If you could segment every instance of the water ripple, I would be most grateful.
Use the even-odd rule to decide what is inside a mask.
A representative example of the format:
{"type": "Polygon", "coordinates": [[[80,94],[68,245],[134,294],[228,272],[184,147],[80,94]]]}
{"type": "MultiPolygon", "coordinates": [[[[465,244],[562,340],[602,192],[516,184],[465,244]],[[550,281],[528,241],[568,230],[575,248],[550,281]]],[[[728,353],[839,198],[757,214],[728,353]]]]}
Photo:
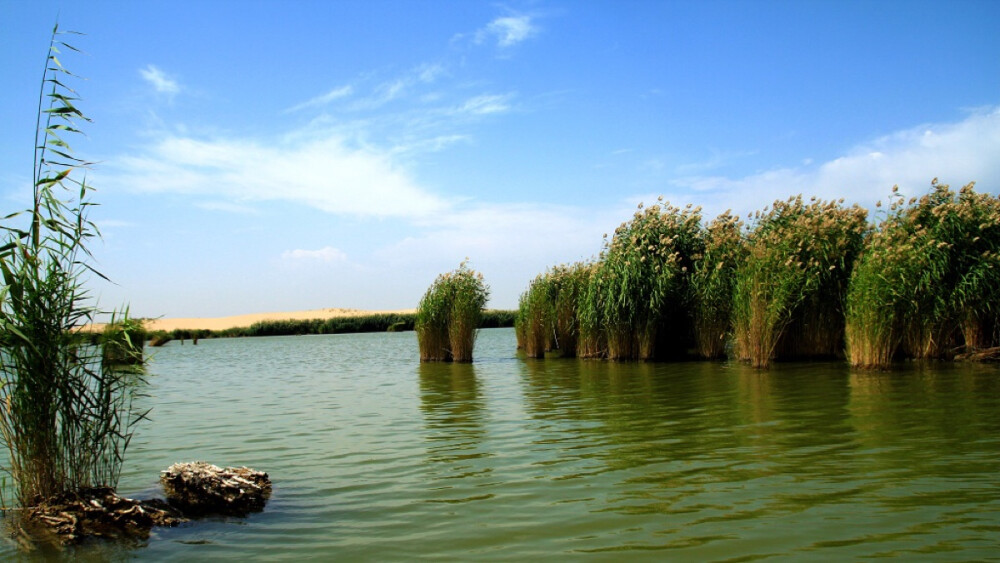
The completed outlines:
{"type": "MultiPolygon", "coordinates": [[[[125,494],[157,495],[157,472],[176,461],[202,459],[223,465],[249,465],[271,473],[275,492],[265,511],[245,519],[211,518],[174,529],[158,530],[138,552],[123,546],[118,555],[167,560],[272,558],[277,559],[407,560],[417,558],[509,560],[544,556],[749,561],[774,557],[847,560],[877,556],[972,559],[993,559],[1000,550],[1000,377],[995,367],[924,365],[889,374],[856,374],[840,364],[783,364],[766,373],[727,363],[635,364],[517,358],[510,329],[482,332],[474,364],[418,364],[413,333],[200,341],[198,346],[172,344],[160,350],[151,369],[148,402],[154,420],[141,426],[127,458],[120,487],[125,494]]],[[[84,547],[67,557],[109,559],[106,548],[84,547]]]]}

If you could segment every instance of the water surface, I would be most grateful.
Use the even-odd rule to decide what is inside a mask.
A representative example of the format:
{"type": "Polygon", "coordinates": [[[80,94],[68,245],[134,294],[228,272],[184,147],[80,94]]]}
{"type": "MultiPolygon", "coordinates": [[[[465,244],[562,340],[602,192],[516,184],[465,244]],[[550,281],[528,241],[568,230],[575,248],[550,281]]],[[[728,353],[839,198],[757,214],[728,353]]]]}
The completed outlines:
{"type": "MultiPolygon", "coordinates": [[[[206,460],[219,465],[247,465],[270,473],[275,493],[264,511],[246,518],[213,518],[157,531],[141,546],[84,546],[66,554],[75,559],[132,558],[186,561],[198,559],[345,560],[478,559],[510,560],[551,556],[572,559],[749,560],[771,558],[846,560],[883,556],[936,560],[1000,560],[1000,370],[991,366],[913,364],[891,373],[861,374],[839,363],[780,364],[765,372],[730,363],[630,364],[572,360],[527,360],[516,356],[512,329],[482,330],[473,365],[419,364],[414,333],[281,337],[173,342],[155,352],[147,391],[152,420],[142,424],[127,456],[119,492],[140,498],[160,495],[157,473],[176,461],[206,460]]],[[[0,557],[18,553],[10,543],[0,546],[0,557]]]]}

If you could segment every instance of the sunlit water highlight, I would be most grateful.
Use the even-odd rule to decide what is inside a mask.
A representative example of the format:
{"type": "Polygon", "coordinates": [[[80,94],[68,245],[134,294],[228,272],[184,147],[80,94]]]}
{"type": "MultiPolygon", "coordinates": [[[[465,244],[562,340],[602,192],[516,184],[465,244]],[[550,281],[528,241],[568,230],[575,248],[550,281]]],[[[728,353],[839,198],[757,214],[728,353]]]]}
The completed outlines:
{"type": "MultiPolygon", "coordinates": [[[[145,402],[154,410],[129,449],[119,492],[142,498],[160,495],[157,473],[176,461],[206,460],[219,465],[247,465],[270,473],[276,488],[264,512],[244,518],[212,518],[170,529],[160,529],[141,547],[90,545],[66,553],[71,559],[240,560],[301,560],[305,558],[356,560],[584,558],[600,559],[751,560],[777,556],[799,560],[850,560],[878,555],[931,560],[1000,560],[1000,370],[991,366],[917,364],[892,373],[855,373],[841,363],[780,364],[766,373],[728,363],[634,364],[517,358],[512,329],[482,330],[473,365],[419,364],[414,333],[284,337],[174,342],[154,353],[145,402]]],[[[19,555],[11,543],[0,546],[0,558],[19,555]]]]}

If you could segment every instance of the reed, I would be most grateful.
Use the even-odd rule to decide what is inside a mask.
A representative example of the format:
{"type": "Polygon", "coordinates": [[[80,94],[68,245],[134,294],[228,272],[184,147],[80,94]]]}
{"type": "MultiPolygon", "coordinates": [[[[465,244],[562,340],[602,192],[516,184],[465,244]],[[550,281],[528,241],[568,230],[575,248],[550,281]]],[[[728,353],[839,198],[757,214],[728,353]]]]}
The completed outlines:
{"type": "Polygon", "coordinates": [[[602,314],[604,307],[603,303],[608,295],[603,278],[597,275],[600,267],[600,262],[594,262],[586,265],[581,271],[581,287],[577,297],[576,305],[578,326],[577,337],[577,356],[581,358],[594,359],[607,358],[607,343],[602,314]]]}
{"type": "Polygon", "coordinates": [[[854,261],[861,248],[868,228],[867,211],[857,206],[843,207],[843,201],[829,202],[813,199],[807,205],[799,195],[784,201],[776,201],[771,209],[753,215],[753,227],[747,238],[746,259],[736,268],[733,289],[733,331],[737,357],[759,368],[767,367],[775,358],[814,357],[833,354],[843,346],[843,302],[854,261]]]}
{"type": "Polygon", "coordinates": [[[142,321],[138,319],[129,318],[126,313],[124,317],[119,319],[113,318],[111,322],[106,325],[100,339],[102,350],[102,359],[105,365],[141,365],[145,363],[144,352],[144,346],[147,334],[142,321]]]}
{"type": "Polygon", "coordinates": [[[435,281],[422,298],[418,306],[415,326],[418,342],[420,358],[421,362],[434,361],[452,361],[452,357],[448,327],[450,309],[449,288],[450,279],[447,274],[442,274],[435,281]]]}
{"type": "Polygon", "coordinates": [[[89,164],[73,156],[67,138],[79,132],[77,122],[88,120],[76,106],[77,96],[65,84],[72,75],[64,69],[58,57],[60,47],[76,50],[63,41],[57,25],[53,30],[40,92],[33,173],[33,204],[30,210],[6,217],[1,227],[5,238],[0,249],[0,269],[5,283],[0,291],[0,320],[4,345],[0,353],[0,435],[9,455],[3,468],[13,478],[15,499],[22,506],[30,506],[59,494],[74,492],[93,486],[115,487],[135,423],[146,415],[132,410],[137,375],[114,369],[102,362],[100,349],[86,344],[79,331],[98,314],[82,284],[90,275],[101,275],[88,265],[87,241],[100,234],[87,219],[92,187],[79,177],[89,164]],[[27,225],[16,224],[25,217],[27,225]]]}
{"type": "Polygon", "coordinates": [[[448,333],[451,350],[452,360],[456,362],[472,362],[475,342],[484,309],[489,297],[489,288],[485,285],[482,274],[469,270],[464,261],[452,277],[452,303],[449,316],[448,333]]]}
{"type": "Polygon", "coordinates": [[[948,358],[961,346],[973,350],[997,345],[997,327],[1000,307],[1000,201],[989,195],[976,193],[973,184],[966,185],[957,193],[934,179],[929,194],[906,201],[894,186],[886,217],[869,240],[850,281],[847,303],[847,350],[850,363],[856,367],[884,369],[897,357],[926,358],[948,358]]]}
{"type": "Polygon", "coordinates": [[[553,329],[556,347],[561,353],[563,357],[577,357],[580,338],[580,314],[578,309],[581,297],[586,290],[592,268],[591,263],[579,262],[571,265],[563,265],[553,268],[551,272],[554,288],[554,296],[552,304],[553,315],[553,329]]]}
{"type": "Polygon", "coordinates": [[[489,296],[489,288],[485,285],[482,275],[468,268],[464,260],[457,270],[440,275],[428,289],[418,305],[415,326],[417,335],[421,361],[441,361],[472,362],[477,330],[482,318],[484,308],[489,296]]]}
{"type": "Polygon", "coordinates": [[[592,279],[592,288],[600,293],[589,295],[587,300],[591,306],[598,306],[601,310],[587,313],[588,320],[600,318],[608,358],[614,360],[644,360],[673,357],[684,353],[692,333],[688,279],[694,263],[700,258],[704,247],[700,224],[700,208],[677,208],[667,204],[646,207],[641,204],[631,220],[621,225],[606,246],[592,279]]]}
{"type": "Polygon", "coordinates": [[[580,336],[579,310],[582,294],[586,291],[592,268],[591,264],[581,262],[570,265],[556,266],[532,280],[528,288],[520,297],[516,327],[520,349],[524,350],[527,357],[542,358],[549,351],[558,350],[563,357],[573,357],[577,355],[580,336]]]}
{"type": "Polygon", "coordinates": [[[547,273],[539,275],[529,283],[528,289],[520,296],[516,330],[520,335],[521,348],[528,358],[542,358],[550,347],[551,336],[553,329],[553,305],[550,293],[552,284],[551,276],[547,273]]]}
{"type": "Polygon", "coordinates": [[[704,233],[705,249],[701,259],[696,262],[690,282],[694,312],[694,331],[698,354],[705,359],[722,358],[726,353],[726,346],[732,320],[733,290],[736,268],[745,259],[746,247],[743,235],[743,222],[728,211],[709,223],[704,233]]]}

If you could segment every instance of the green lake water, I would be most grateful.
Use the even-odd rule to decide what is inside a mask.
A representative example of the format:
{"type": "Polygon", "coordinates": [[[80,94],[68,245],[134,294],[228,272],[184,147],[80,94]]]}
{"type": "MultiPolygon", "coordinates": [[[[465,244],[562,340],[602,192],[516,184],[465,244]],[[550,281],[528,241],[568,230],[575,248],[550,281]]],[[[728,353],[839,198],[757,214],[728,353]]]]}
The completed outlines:
{"type": "MultiPolygon", "coordinates": [[[[482,330],[472,365],[419,364],[414,333],[282,337],[174,342],[156,350],[143,403],[153,409],[128,450],[119,492],[142,498],[162,495],[157,482],[159,471],[178,461],[204,460],[220,465],[247,465],[271,474],[275,491],[265,511],[242,518],[208,518],[175,528],[158,529],[139,546],[93,544],[65,552],[70,559],[217,560],[415,560],[640,559],[682,561],[779,559],[839,561],[885,556],[914,560],[1000,560],[1000,368],[980,365],[910,364],[890,373],[854,372],[842,363],[779,364],[765,372],[730,363],[633,364],[517,357],[512,329],[482,330]]],[[[0,546],[0,558],[17,558],[20,552],[9,541],[0,546]]]]}

